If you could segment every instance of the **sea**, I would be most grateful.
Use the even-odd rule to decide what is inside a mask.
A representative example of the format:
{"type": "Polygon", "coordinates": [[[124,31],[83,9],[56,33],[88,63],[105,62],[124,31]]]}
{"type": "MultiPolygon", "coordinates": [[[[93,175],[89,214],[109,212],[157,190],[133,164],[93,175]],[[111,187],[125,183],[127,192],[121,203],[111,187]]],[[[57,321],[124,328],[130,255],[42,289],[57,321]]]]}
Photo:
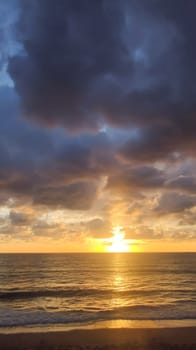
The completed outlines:
{"type": "Polygon", "coordinates": [[[62,327],[66,329],[100,325],[144,325],[149,322],[156,325],[196,325],[196,253],[90,253],[70,254],[0,254],[0,329],[43,328],[55,328],[62,327]]]}

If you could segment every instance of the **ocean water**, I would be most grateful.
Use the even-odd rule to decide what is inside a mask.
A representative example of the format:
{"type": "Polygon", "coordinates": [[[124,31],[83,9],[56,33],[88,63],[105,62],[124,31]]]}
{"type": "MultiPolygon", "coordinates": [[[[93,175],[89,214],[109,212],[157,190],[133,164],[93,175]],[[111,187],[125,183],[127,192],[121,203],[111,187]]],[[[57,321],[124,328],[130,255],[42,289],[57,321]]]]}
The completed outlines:
{"type": "Polygon", "coordinates": [[[64,326],[93,324],[99,321],[108,321],[112,322],[116,320],[139,321],[149,320],[160,321],[168,320],[172,321],[187,320],[196,320],[196,253],[177,253],[147,254],[143,253],[131,254],[112,254],[0,254],[0,327],[64,326]]]}

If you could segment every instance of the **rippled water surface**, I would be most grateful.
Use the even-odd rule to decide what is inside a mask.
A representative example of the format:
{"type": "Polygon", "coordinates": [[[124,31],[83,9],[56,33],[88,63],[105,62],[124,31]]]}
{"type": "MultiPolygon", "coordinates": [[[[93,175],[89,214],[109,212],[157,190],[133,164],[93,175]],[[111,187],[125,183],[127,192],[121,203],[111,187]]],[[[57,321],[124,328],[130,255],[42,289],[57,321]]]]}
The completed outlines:
{"type": "Polygon", "coordinates": [[[82,323],[104,320],[171,320],[196,319],[196,254],[142,254],[0,254],[0,326],[39,325],[82,323]]]}

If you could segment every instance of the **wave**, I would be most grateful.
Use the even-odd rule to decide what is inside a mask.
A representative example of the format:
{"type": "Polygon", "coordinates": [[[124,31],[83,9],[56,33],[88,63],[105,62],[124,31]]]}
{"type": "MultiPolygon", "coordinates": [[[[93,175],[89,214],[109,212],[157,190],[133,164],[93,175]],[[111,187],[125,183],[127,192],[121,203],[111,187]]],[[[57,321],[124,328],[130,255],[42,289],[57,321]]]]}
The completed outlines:
{"type": "Polygon", "coordinates": [[[80,310],[64,312],[60,311],[59,312],[43,311],[30,311],[7,309],[1,309],[0,327],[25,326],[55,325],[82,324],[101,321],[124,320],[158,320],[192,320],[196,319],[196,311],[191,308],[185,308],[178,310],[172,306],[160,306],[138,305],[134,305],[136,306],[121,307],[111,310],[93,312],[80,310]]]}
{"type": "MultiPolygon", "coordinates": [[[[104,289],[74,289],[60,290],[56,289],[34,290],[16,290],[12,290],[6,291],[0,291],[0,300],[5,300],[26,299],[30,299],[48,297],[68,298],[75,297],[86,297],[93,296],[91,297],[100,296],[109,297],[116,296],[120,297],[133,296],[135,295],[140,297],[145,296],[153,296],[163,294],[170,294],[172,290],[168,289],[145,290],[139,289],[126,290],[104,289]]],[[[176,295],[183,294],[187,293],[187,289],[176,289],[175,292],[176,295]]],[[[196,291],[192,290],[190,291],[192,296],[196,296],[196,291]]]]}

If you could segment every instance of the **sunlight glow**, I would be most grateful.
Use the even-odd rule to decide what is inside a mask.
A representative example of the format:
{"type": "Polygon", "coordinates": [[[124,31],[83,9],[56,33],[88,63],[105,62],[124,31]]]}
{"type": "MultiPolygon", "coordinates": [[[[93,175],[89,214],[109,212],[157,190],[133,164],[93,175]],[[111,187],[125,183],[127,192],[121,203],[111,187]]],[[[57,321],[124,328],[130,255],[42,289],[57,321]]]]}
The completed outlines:
{"type": "Polygon", "coordinates": [[[111,239],[111,245],[108,246],[107,249],[108,252],[127,252],[131,251],[131,247],[128,241],[124,239],[125,234],[126,233],[122,232],[122,227],[118,226],[115,226],[113,230],[113,236],[111,239]]]}

